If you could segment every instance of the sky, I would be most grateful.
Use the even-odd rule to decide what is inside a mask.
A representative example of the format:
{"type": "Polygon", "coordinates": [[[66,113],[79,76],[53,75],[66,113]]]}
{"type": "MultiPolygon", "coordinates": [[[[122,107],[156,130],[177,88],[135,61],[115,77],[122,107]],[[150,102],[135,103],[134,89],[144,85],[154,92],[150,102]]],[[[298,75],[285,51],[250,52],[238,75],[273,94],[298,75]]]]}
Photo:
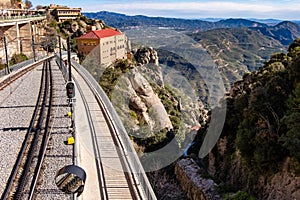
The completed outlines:
{"type": "Polygon", "coordinates": [[[81,7],[83,12],[96,12],[105,10],[106,11],[121,13],[129,15],[140,15],[153,16],[170,17],[194,19],[213,18],[246,18],[269,19],[292,20],[300,20],[299,10],[300,8],[300,0],[231,0],[223,0],[225,1],[217,0],[58,0],[30,0],[34,7],[38,5],[48,5],[52,3],[72,7],[81,7]]]}

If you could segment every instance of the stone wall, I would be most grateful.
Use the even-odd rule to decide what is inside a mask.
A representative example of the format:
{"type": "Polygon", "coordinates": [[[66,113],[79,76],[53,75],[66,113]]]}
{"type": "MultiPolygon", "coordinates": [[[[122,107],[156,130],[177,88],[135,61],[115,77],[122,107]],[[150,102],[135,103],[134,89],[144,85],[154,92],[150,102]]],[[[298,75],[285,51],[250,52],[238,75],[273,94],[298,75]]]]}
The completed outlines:
{"type": "Polygon", "coordinates": [[[176,177],[183,189],[187,194],[188,198],[192,200],[220,200],[222,199],[220,195],[218,193],[215,187],[218,186],[214,182],[214,181],[210,179],[202,178],[200,172],[199,174],[200,168],[196,163],[195,161],[190,158],[185,158],[187,159],[182,159],[178,161],[175,167],[175,171],[176,177]]]}

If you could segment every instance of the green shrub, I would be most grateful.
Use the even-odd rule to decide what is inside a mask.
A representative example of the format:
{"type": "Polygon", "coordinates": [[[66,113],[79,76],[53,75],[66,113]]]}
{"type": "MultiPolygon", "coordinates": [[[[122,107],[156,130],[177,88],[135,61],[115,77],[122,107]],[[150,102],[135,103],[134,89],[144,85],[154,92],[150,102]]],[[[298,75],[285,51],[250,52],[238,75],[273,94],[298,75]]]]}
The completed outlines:
{"type": "Polygon", "coordinates": [[[287,132],[280,137],[280,141],[282,142],[284,147],[288,149],[290,156],[291,156],[295,157],[300,163],[300,155],[299,151],[300,139],[300,91],[300,83],[298,83],[295,90],[294,89],[293,95],[291,95],[287,101],[288,109],[288,114],[284,116],[282,120],[288,129],[287,132]]]}
{"type": "Polygon", "coordinates": [[[11,66],[24,61],[27,60],[28,60],[28,58],[25,54],[21,53],[22,54],[14,54],[9,62],[10,67],[11,66]]]}
{"type": "Polygon", "coordinates": [[[52,20],[49,24],[49,26],[55,28],[55,30],[57,26],[57,22],[54,20],[52,20]]]}
{"type": "Polygon", "coordinates": [[[138,117],[135,111],[131,110],[130,111],[130,115],[133,119],[137,120],[138,118],[138,117]]]}
{"type": "Polygon", "coordinates": [[[118,82],[119,78],[129,70],[132,66],[129,61],[125,59],[126,60],[117,60],[114,64],[113,66],[107,67],[100,78],[99,83],[110,99],[111,97],[111,93],[115,87],[118,82]]]}
{"type": "Polygon", "coordinates": [[[229,184],[228,184],[221,182],[221,183],[217,185],[217,189],[219,193],[223,194],[228,193],[234,193],[236,190],[233,185],[229,184]]]}
{"type": "Polygon", "coordinates": [[[0,64],[0,70],[1,70],[5,69],[6,65],[7,64],[0,64]]]}
{"type": "Polygon", "coordinates": [[[224,199],[227,200],[255,200],[256,198],[255,199],[252,195],[251,197],[247,192],[242,191],[238,191],[238,192],[232,195],[230,195],[226,194],[224,199]]]}

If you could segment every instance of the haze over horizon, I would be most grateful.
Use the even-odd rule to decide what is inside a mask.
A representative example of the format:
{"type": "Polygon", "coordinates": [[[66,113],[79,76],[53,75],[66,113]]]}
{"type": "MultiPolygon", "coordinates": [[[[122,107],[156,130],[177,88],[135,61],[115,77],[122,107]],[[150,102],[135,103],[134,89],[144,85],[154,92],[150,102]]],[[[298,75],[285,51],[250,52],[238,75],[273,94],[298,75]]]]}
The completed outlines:
{"type": "Polygon", "coordinates": [[[269,0],[265,1],[253,0],[224,0],[226,1],[217,0],[142,0],[92,0],[85,2],[78,0],[61,0],[58,2],[51,0],[31,0],[34,7],[38,5],[48,5],[52,3],[72,7],[81,7],[83,12],[92,12],[107,11],[120,13],[128,15],[142,15],[151,16],[170,17],[191,19],[212,18],[245,18],[268,19],[293,20],[300,20],[299,14],[300,0],[275,0],[271,1],[269,0]]]}

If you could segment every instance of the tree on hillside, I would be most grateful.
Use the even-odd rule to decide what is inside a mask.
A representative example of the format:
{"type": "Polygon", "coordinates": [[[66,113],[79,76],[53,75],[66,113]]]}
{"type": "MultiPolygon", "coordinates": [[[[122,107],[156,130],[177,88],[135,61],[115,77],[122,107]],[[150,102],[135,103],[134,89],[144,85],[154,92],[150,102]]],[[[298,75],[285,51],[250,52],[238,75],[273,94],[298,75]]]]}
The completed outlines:
{"type": "Polygon", "coordinates": [[[11,66],[24,61],[27,60],[28,60],[28,58],[25,54],[21,53],[22,54],[14,54],[9,62],[9,66],[10,64],[11,66]]]}
{"type": "Polygon", "coordinates": [[[287,127],[287,131],[286,134],[282,135],[280,139],[283,143],[283,146],[287,148],[289,151],[291,156],[295,157],[299,162],[300,160],[300,154],[299,150],[300,142],[300,83],[298,83],[293,93],[289,98],[287,102],[288,106],[288,113],[283,119],[283,120],[287,127]]]}
{"type": "Polygon", "coordinates": [[[31,1],[27,0],[25,0],[25,4],[27,9],[29,9],[33,6],[32,5],[31,1]]]}
{"type": "Polygon", "coordinates": [[[36,8],[38,10],[43,8],[43,6],[41,5],[37,5],[36,8]]]}

